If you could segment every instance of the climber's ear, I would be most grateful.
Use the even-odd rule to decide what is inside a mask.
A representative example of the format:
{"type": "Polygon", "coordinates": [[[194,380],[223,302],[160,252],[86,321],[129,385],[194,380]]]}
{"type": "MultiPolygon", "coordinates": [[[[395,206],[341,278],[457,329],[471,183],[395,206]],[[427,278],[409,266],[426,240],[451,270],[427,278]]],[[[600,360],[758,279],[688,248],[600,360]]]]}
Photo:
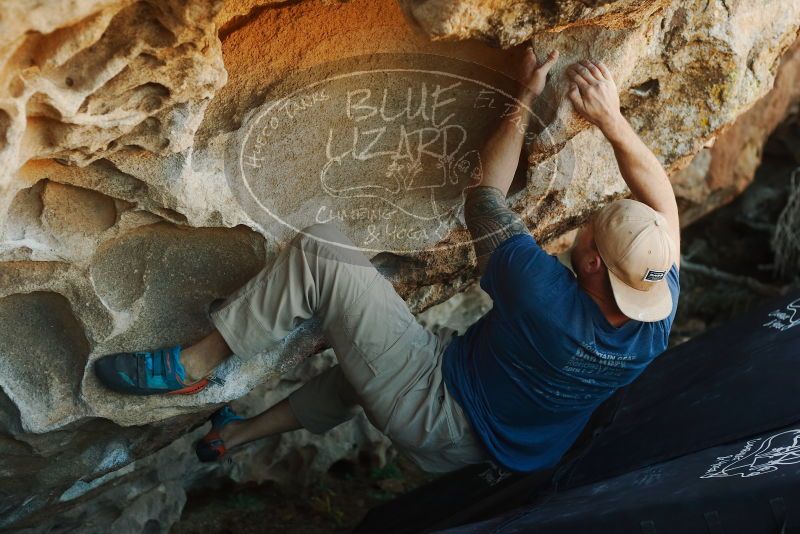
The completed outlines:
{"type": "Polygon", "coordinates": [[[591,254],[587,254],[584,260],[584,265],[583,267],[586,273],[591,274],[596,274],[601,272],[605,267],[599,253],[595,252],[591,254]]]}

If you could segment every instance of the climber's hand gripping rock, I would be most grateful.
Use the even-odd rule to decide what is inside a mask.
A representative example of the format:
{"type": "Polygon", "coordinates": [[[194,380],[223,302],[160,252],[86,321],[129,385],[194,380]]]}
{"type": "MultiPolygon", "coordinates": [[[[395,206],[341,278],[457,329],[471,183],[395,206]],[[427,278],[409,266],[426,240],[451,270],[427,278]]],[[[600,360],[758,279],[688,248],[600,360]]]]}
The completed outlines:
{"type": "Polygon", "coordinates": [[[621,118],[618,89],[609,69],[603,62],[597,61],[584,60],[568,67],[566,74],[571,81],[568,96],[577,112],[585,119],[605,132],[614,127],[621,118]]]}

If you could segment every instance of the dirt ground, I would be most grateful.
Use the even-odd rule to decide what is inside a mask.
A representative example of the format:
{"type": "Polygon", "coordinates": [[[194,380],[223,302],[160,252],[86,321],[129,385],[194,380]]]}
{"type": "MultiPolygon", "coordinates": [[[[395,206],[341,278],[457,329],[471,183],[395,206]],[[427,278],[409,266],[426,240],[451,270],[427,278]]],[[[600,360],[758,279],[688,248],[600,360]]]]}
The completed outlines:
{"type": "Polygon", "coordinates": [[[180,522],[173,527],[170,534],[259,534],[267,532],[300,534],[339,533],[350,532],[372,508],[433,479],[432,475],[426,474],[414,466],[409,460],[400,457],[382,468],[370,467],[367,463],[339,462],[319,480],[305,488],[283,488],[274,483],[255,485],[234,485],[189,493],[187,504],[180,522]]]}

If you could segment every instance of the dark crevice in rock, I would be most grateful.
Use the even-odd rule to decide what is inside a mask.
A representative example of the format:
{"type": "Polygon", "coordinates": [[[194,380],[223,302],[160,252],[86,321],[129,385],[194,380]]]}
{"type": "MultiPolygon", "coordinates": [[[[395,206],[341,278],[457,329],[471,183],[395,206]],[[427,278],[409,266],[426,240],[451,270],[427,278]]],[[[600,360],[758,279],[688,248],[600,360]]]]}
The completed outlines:
{"type": "Polygon", "coordinates": [[[654,78],[634,86],[628,91],[639,97],[643,97],[658,96],[660,87],[659,80],[654,78]]]}
{"type": "Polygon", "coordinates": [[[0,151],[4,150],[8,144],[8,131],[11,125],[11,117],[8,112],[0,108],[0,151]]]}

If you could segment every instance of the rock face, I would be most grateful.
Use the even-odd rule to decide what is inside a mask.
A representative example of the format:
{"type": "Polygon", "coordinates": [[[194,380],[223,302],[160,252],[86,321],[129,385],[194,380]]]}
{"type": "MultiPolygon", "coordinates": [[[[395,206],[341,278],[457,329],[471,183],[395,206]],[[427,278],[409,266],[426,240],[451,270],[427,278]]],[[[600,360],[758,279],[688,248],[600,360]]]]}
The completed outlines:
{"type": "MultiPolygon", "coordinates": [[[[247,361],[233,357],[221,372],[225,383],[188,398],[128,398],[104,391],[90,371],[93,359],[110,352],[190,342],[210,331],[207,307],[268,265],[293,233],[314,222],[329,221],[340,226],[390,279],[416,312],[466,288],[474,279],[474,258],[463,224],[459,201],[482,168],[476,150],[494,118],[515,105],[513,71],[520,51],[505,48],[530,39],[538,55],[557,47],[562,55],[534,112],[537,118],[528,143],[529,165],[522,169],[509,198],[541,241],[556,240],[608,200],[626,194],[610,149],[596,130],[575,117],[564,94],[563,70],[586,55],[606,61],[617,78],[625,114],[671,172],[691,216],[726,200],[750,180],[756,159],[728,164],[740,143],[760,144],[797,94],[797,49],[785,61],[777,90],[768,97],[783,53],[798,37],[800,6],[795,0],[772,0],[768,6],[743,0],[503,2],[465,0],[320,2],[108,1],[75,0],[68,7],[4,0],[0,12],[0,313],[0,527],[42,527],[44,514],[78,526],[87,517],[82,502],[110,502],[116,490],[152,521],[150,529],[166,530],[182,506],[180,488],[208,472],[184,457],[190,437],[145,460],[130,463],[168,445],[222,402],[238,398],[258,386],[245,405],[260,409],[333,360],[313,357],[282,381],[280,377],[325,344],[314,322],[304,324],[278,349],[247,361]],[[165,459],[184,455],[183,472],[164,474],[165,459]],[[748,108],[771,105],[769,121],[748,108]],[[155,506],[167,494],[168,507],[155,506]]],[[[303,434],[241,452],[234,467],[217,467],[214,475],[251,480],[305,476],[364,450],[383,455],[386,445],[361,418],[324,439],[303,434]],[[251,459],[260,450],[270,450],[269,461],[251,459]]],[[[119,529],[146,529],[135,514],[93,515],[103,528],[117,520],[119,529]]]]}
{"type": "Polygon", "coordinates": [[[486,2],[479,0],[401,0],[401,4],[406,14],[425,32],[435,39],[459,40],[469,38],[477,38],[506,47],[519,44],[538,33],[557,32],[574,26],[595,26],[608,29],[635,27],[671,2],[663,0],[650,1],[638,0],[567,0],[555,2],[542,2],[538,0],[486,2]]]}
{"type": "Polygon", "coordinates": [[[770,133],[774,131],[781,121],[796,109],[800,100],[800,42],[796,42],[783,56],[772,90],[760,99],[731,126],[714,139],[712,144],[697,154],[690,165],[672,177],[673,186],[681,203],[682,223],[688,224],[714,208],[731,200],[748,186],[760,162],[764,144],[770,133]]]}

